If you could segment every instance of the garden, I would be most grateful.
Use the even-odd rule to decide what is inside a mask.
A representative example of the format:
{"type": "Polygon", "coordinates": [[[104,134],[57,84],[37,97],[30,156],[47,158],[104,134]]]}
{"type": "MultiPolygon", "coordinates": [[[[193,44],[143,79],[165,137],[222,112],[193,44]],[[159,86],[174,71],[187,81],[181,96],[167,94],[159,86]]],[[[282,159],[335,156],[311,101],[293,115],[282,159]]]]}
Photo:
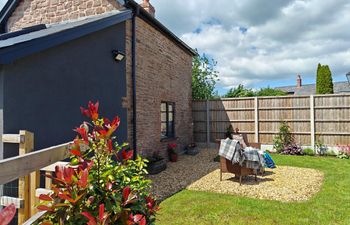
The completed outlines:
{"type": "MultiPolygon", "coordinates": [[[[36,207],[44,213],[34,224],[48,225],[53,224],[138,224],[142,225],[149,224],[350,224],[350,217],[348,210],[350,203],[350,176],[346,175],[350,168],[350,146],[338,146],[336,152],[329,150],[318,138],[315,151],[310,148],[302,148],[296,143],[287,123],[281,122],[279,131],[274,140],[274,152],[270,152],[278,168],[267,169],[255,180],[253,176],[245,177],[242,186],[232,174],[226,172],[220,182],[220,164],[217,160],[218,148],[200,148],[191,142],[185,149],[185,154],[178,154],[179,148],[176,143],[168,143],[168,159],[163,158],[158,151],[146,159],[134,155],[127,144],[118,144],[113,134],[121,122],[117,116],[112,120],[100,116],[98,112],[99,104],[90,102],[87,109],[81,108],[82,114],[91,120],[74,129],[78,135],[69,146],[70,162],[69,166],[57,166],[54,176],[49,176],[53,181],[51,193],[39,195],[40,202],[36,207]]],[[[16,211],[12,204],[0,212],[0,225],[7,225],[16,211]]],[[[226,134],[228,138],[236,136],[239,130],[229,127],[226,134]]]]}

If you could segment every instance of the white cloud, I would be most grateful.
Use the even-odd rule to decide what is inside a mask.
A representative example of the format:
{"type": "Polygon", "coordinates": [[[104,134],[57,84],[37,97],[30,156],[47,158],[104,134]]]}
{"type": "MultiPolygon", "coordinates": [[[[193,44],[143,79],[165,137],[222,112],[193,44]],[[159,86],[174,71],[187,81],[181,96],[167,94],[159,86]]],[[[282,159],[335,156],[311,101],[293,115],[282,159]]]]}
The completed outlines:
{"type": "Polygon", "coordinates": [[[7,1],[8,0],[0,0],[0,10],[1,10],[7,1]]]}
{"type": "Polygon", "coordinates": [[[156,16],[161,21],[191,46],[214,57],[218,62],[218,69],[220,73],[220,87],[230,87],[242,83],[252,86],[256,86],[261,82],[271,81],[271,83],[280,80],[294,80],[298,72],[305,78],[313,78],[318,63],[328,64],[336,78],[341,77],[344,81],[346,72],[350,71],[350,32],[349,28],[350,14],[350,2],[346,0],[270,0],[266,1],[258,0],[194,0],[190,1],[176,0],[169,1],[159,0],[152,0],[152,4],[156,7],[156,16]],[[247,29],[243,34],[239,29],[243,27],[247,29]]]}

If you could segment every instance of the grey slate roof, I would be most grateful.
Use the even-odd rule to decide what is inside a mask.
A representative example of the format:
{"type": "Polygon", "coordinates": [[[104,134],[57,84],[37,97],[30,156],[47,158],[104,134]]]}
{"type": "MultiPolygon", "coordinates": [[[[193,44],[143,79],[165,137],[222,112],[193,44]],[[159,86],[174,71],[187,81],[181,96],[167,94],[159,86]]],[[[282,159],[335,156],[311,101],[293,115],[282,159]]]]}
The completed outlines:
{"type": "Polygon", "coordinates": [[[94,16],[92,16],[75,20],[66,21],[61,23],[49,25],[47,28],[8,38],[4,40],[0,40],[0,64],[7,64],[11,63],[15,60],[46,49],[53,47],[71,40],[73,40],[122,22],[132,17],[132,10],[127,10],[119,11],[115,10],[110,12],[94,16]]]}
{"type": "Polygon", "coordinates": [[[87,24],[95,22],[99,20],[118,15],[131,13],[131,11],[129,10],[123,11],[119,11],[115,10],[115,11],[108,12],[103,14],[82,18],[81,18],[74,20],[70,20],[55,24],[47,25],[47,29],[43,29],[38,31],[32,32],[14,37],[5,40],[1,40],[0,43],[0,49],[3,48],[11,46],[43,37],[66,30],[71,29],[87,24]]]}
{"type": "MultiPolygon", "coordinates": [[[[291,86],[275,87],[275,89],[278,89],[287,92],[291,94],[293,93],[296,95],[307,95],[316,94],[316,85],[314,84],[308,84],[306,85],[302,85],[302,87],[298,88],[295,86],[291,86]]],[[[345,82],[333,82],[334,88],[334,93],[350,93],[350,85],[347,81],[345,82]]]]}

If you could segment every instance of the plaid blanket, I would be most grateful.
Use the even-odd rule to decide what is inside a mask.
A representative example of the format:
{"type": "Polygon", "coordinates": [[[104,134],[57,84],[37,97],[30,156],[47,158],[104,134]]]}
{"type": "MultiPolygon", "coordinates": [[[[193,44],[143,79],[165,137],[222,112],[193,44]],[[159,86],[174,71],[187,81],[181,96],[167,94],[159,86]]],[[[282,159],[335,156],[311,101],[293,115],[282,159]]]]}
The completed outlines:
{"type": "Polygon", "coordinates": [[[258,150],[250,147],[245,148],[244,150],[242,149],[240,144],[238,141],[227,138],[222,140],[221,141],[219,152],[219,155],[233,162],[231,163],[233,164],[238,163],[242,166],[249,168],[254,169],[258,171],[262,171],[264,167],[265,163],[264,157],[260,154],[259,154],[258,150]]]}
{"type": "Polygon", "coordinates": [[[247,167],[248,168],[255,169],[259,171],[262,171],[265,165],[265,161],[263,155],[260,154],[258,149],[250,148],[252,147],[248,147],[244,149],[243,158],[244,156],[243,162],[243,166],[247,167]]]}
{"type": "Polygon", "coordinates": [[[227,138],[228,139],[222,139],[221,142],[219,151],[219,155],[231,161],[232,161],[233,165],[235,163],[240,163],[241,165],[242,152],[241,147],[238,141],[227,138]]]}

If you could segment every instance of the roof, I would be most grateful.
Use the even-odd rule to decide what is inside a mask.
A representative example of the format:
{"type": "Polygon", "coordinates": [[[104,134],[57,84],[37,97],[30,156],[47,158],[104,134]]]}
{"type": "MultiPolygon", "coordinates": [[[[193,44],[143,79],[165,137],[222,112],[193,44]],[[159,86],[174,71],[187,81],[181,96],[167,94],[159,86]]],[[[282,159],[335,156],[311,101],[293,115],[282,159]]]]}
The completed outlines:
{"type": "Polygon", "coordinates": [[[12,37],[4,40],[0,40],[0,64],[7,64],[12,62],[16,59],[41,51],[66,42],[72,40],[79,38],[86,35],[108,27],[114,25],[131,18],[132,16],[132,11],[130,10],[119,11],[115,10],[110,12],[94,16],[79,19],[72,21],[66,21],[61,23],[50,25],[46,28],[12,37]]]}
{"type": "MultiPolygon", "coordinates": [[[[299,88],[298,88],[295,86],[291,86],[275,87],[275,89],[278,89],[289,93],[293,93],[296,95],[307,95],[316,94],[316,85],[314,84],[306,84],[308,85],[303,85],[299,88]]],[[[333,82],[334,89],[334,93],[345,93],[350,92],[350,84],[347,82],[333,82]]]]}
{"type": "Polygon", "coordinates": [[[178,44],[178,46],[189,52],[192,56],[194,56],[198,55],[198,53],[184,42],[166,27],[158,20],[153,16],[150,14],[136,2],[133,0],[124,0],[125,4],[126,7],[131,8],[138,13],[138,16],[143,19],[151,25],[156,29],[171,39],[176,43],[178,44]]]}
{"type": "MultiPolygon", "coordinates": [[[[126,8],[132,9],[137,15],[163,34],[173,41],[180,47],[191,54],[193,56],[197,55],[196,51],[190,47],[179,38],[167,28],[154,17],[152,16],[136,2],[133,0],[124,0],[125,4],[124,4],[126,8]]],[[[8,0],[8,1],[0,12],[0,34],[5,32],[5,27],[7,20],[11,15],[18,5],[21,0],[8,0]]],[[[108,13],[100,15],[85,18],[85,20],[88,20],[91,18],[96,21],[100,19],[105,19],[105,15],[110,14],[108,13]]],[[[58,26],[69,23],[75,23],[75,21],[69,21],[58,24],[58,26]]],[[[69,29],[74,28],[81,25],[76,24],[72,24],[69,29]]],[[[54,28],[48,27],[49,32],[54,32],[54,28]]],[[[125,20],[131,18],[130,14],[126,19],[125,20]]],[[[128,12],[132,14],[132,12],[127,10],[123,10],[128,12]]],[[[33,33],[40,34],[41,32],[37,33],[33,31],[33,33]]],[[[102,25],[101,29],[105,28],[102,25]]],[[[27,35],[24,39],[29,37],[27,35]]],[[[95,29],[96,31],[100,29],[95,29]]],[[[90,22],[86,21],[84,22],[90,22]]],[[[68,27],[70,26],[66,25],[68,27]]],[[[55,28],[58,29],[60,28],[55,28]]],[[[1,64],[1,59],[0,62],[1,64]]]]}

